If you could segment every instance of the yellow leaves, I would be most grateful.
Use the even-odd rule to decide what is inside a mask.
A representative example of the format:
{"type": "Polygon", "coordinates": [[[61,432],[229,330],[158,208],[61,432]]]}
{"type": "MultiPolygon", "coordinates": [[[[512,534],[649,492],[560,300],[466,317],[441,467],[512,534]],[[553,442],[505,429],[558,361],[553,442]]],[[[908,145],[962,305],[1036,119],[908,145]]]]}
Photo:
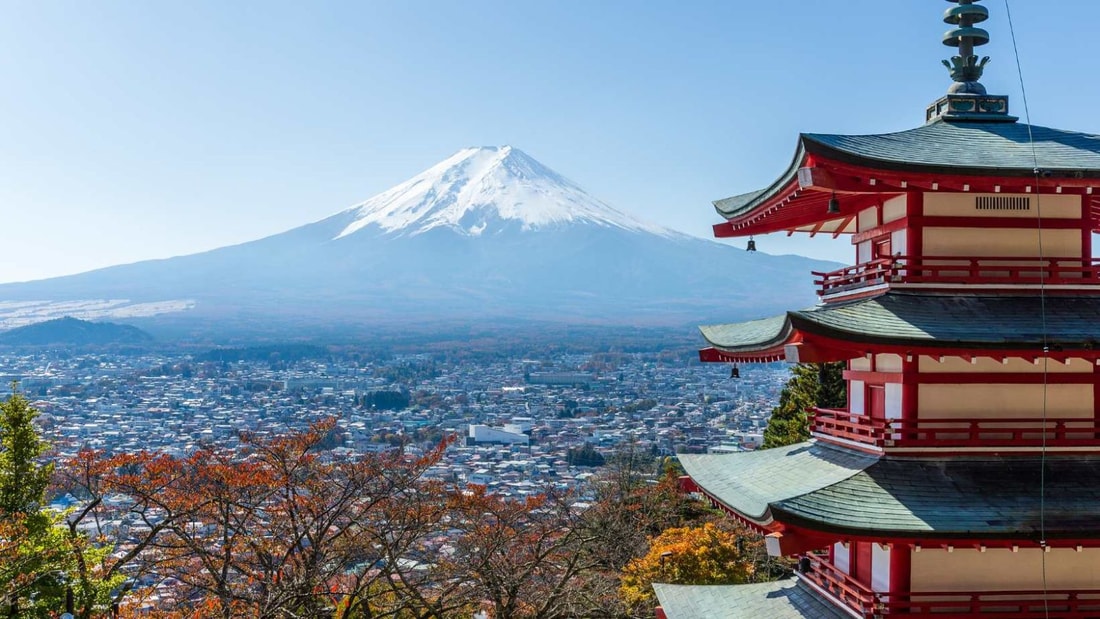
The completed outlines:
{"type": "Polygon", "coordinates": [[[753,561],[747,549],[755,543],[745,539],[743,531],[725,529],[712,523],[696,527],[669,528],[651,541],[649,552],[643,557],[632,560],[623,570],[620,592],[626,604],[632,607],[653,602],[652,583],[657,582],[677,584],[735,584],[749,581],[753,573],[753,561]]]}

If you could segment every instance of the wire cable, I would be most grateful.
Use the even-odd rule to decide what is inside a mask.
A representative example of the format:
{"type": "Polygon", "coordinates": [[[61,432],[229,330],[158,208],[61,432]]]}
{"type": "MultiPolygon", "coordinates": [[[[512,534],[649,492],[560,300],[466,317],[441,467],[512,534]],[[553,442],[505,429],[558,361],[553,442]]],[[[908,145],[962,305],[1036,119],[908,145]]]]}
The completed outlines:
{"type": "Polygon", "coordinates": [[[1040,310],[1043,359],[1042,405],[1040,475],[1040,507],[1039,512],[1040,548],[1044,610],[1044,615],[1049,619],[1050,615],[1046,556],[1047,549],[1045,513],[1048,401],[1050,346],[1048,335],[1045,280],[1046,272],[1043,264],[1044,258],[1041,201],[1041,174],[1031,121],[1027,95],[1010,6],[1009,0],[1004,0],[1023,103],[1030,147],[1032,156],[1035,185],[1037,230],[1038,240],[1040,310]]]}

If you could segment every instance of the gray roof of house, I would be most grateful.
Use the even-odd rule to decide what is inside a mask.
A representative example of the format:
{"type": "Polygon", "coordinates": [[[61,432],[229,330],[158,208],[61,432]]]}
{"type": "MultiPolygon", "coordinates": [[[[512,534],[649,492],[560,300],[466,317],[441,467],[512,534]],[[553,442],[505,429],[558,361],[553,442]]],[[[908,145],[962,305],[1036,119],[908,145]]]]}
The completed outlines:
{"type": "Polygon", "coordinates": [[[783,448],[743,454],[695,456],[681,456],[685,470],[699,486],[721,503],[752,520],[765,523],[773,519],[819,531],[836,533],[909,537],[1011,539],[1039,537],[1042,510],[1047,539],[1084,537],[1100,534],[1100,456],[980,456],[924,458],[874,458],[853,453],[844,458],[840,449],[814,443],[804,443],[783,448]]]}
{"type": "Polygon", "coordinates": [[[706,586],[657,584],[653,585],[659,601],[668,619],[843,619],[849,619],[848,615],[823,600],[798,580],[789,579],[766,583],[738,585],[712,585],[706,586]]]}
{"type": "Polygon", "coordinates": [[[1002,349],[1037,348],[1046,343],[1068,349],[1093,348],[1100,342],[1100,296],[992,296],[913,293],[892,291],[875,297],[825,304],[804,310],[792,311],[783,316],[744,323],[706,326],[699,328],[707,342],[718,349],[730,352],[743,352],[774,347],[782,335],[795,329],[854,342],[919,346],[947,345],[972,349],[991,348],[1002,349]]]}
{"type": "Polygon", "coordinates": [[[1036,167],[1049,172],[1055,177],[1100,178],[1100,136],[1019,123],[937,121],[912,129],[895,133],[863,135],[801,134],[792,164],[773,184],[764,189],[716,201],[714,205],[719,214],[728,219],[748,213],[773,192],[792,180],[806,153],[817,154],[833,159],[876,169],[962,175],[1032,176],[1036,167]]]}

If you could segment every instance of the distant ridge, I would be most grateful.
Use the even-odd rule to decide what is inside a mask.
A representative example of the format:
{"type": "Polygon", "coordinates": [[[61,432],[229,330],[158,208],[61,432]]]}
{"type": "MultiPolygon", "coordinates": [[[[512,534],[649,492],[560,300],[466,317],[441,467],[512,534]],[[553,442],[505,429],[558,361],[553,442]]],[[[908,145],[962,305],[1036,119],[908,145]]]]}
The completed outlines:
{"type": "Polygon", "coordinates": [[[36,346],[59,345],[79,346],[125,344],[139,344],[148,343],[153,340],[152,336],[137,327],[112,323],[102,323],[86,321],[70,317],[63,317],[12,329],[4,332],[0,332],[0,344],[15,346],[36,346]]]}

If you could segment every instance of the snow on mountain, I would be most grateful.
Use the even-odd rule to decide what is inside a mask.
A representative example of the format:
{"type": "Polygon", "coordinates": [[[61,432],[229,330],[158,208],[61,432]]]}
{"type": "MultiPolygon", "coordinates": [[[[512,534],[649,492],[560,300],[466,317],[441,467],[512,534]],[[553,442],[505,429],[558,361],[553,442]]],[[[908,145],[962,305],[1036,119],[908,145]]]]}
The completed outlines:
{"type": "Polygon", "coordinates": [[[522,230],[536,230],[557,225],[584,223],[670,237],[683,236],[671,230],[636,219],[595,198],[573,183],[512,146],[466,148],[411,179],[344,212],[354,218],[335,238],[343,238],[373,226],[388,234],[413,236],[435,228],[445,227],[466,236],[477,236],[502,232],[505,228],[518,224],[522,230]]]}
{"type": "Polygon", "coordinates": [[[0,321],[79,314],[73,309],[104,309],[98,319],[142,316],[143,325],[160,320],[188,333],[258,329],[275,324],[301,332],[384,322],[410,324],[449,321],[494,324],[504,320],[668,324],[757,318],[816,301],[810,271],[830,270],[836,266],[795,256],[769,256],[690,236],[638,220],[611,207],[515,148],[468,148],[386,192],[333,216],[258,240],[196,254],[118,266],[66,277],[0,286],[0,321]]]}

